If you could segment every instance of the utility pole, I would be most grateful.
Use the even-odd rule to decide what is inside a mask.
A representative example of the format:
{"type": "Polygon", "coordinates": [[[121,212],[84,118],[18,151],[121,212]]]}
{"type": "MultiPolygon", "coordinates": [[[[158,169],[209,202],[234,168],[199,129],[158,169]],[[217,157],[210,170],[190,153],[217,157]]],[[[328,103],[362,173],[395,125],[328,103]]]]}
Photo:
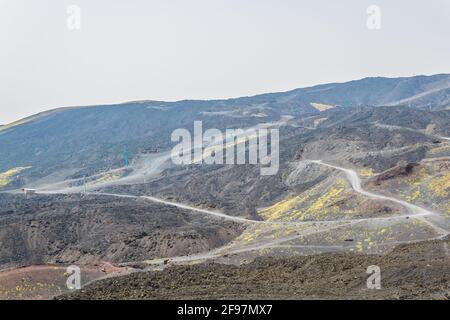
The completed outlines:
{"type": "Polygon", "coordinates": [[[86,176],[83,177],[84,190],[84,194],[88,193],[87,192],[86,180],[86,176]]]}

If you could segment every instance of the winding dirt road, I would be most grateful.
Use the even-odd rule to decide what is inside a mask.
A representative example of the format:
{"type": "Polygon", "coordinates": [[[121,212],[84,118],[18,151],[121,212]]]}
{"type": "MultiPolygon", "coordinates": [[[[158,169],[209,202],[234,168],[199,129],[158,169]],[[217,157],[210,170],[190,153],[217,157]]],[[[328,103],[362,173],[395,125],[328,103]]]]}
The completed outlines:
{"type": "MultiPolygon", "coordinates": [[[[270,240],[264,239],[254,241],[252,244],[238,245],[229,244],[219,248],[206,252],[192,255],[171,257],[140,261],[142,263],[149,265],[149,268],[165,268],[167,261],[171,263],[182,263],[202,261],[216,259],[228,255],[238,254],[271,248],[296,248],[296,245],[287,245],[284,243],[306,236],[330,231],[339,228],[349,226],[353,226],[359,223],[369,221],[392,221],[398,219],[403,219],[407,216],[412,218],[421,220],[429,225],[438,232],[439,236],[434,239],[442,238],[450,233],[447,231],[424,218],[439,215],[429,210],[407,202],[403,200],[367,191],[362,188],[361,181],[357,173],[353,170],[325,163],[321,160],[310,160],[309,162],[324,166],[344,172],[346,177],[355,191],[367,197],[396,203],[404,207],[408,211],[409,215],[400,215],[389,217],[377,217],[369,218],[328,221],[304,221],[300,222],[282,221],[260,221],[248,219],[241,217],[231,216],[220,212],[199,208],[184,204],[165,200],[150,196],[141,196],[106,193],[86,193],[90,195],[142,199],[162,204],[213,216],[219,218],[246,224],[261,224],[293,226],[308,225],[312,228],[297,232],[293,235],[270,240]]],[[[318,248],[339,250],[342,246],[314,246],[318,248]]],[[[136,263],[136,262],[123,263],[124,266],[136,263]]],[[[58,192],[38,192],[43,194],[48,193],[54,194],[58,192]]],[[[112,274],[107,277],[113,277],[117,275],[112,274]]],[[[132,272],[142,272],[140,271],[129,271],[132,272]]]]}
{"type": "Polygon", "coordinates": [[[441,216],[436,213],[426,209],[402,200],[395,198],[371,192],[364,190],[361,186],[361,181],[358,175],[354,170],[341,167],[325,163],[321,160],[310,160],[310,162],[321,165],[329,167],[344,172],[353,189],[357,192],[372,199],[376,199],[393,202],[399,204],[407,209],[407,211],[411,213],[410,217],[418,219],[428,224],[440,234],[443,236],[449,235],[449,231],[448,231],[425,219],[424,217],[429,216],[441,216]]]}

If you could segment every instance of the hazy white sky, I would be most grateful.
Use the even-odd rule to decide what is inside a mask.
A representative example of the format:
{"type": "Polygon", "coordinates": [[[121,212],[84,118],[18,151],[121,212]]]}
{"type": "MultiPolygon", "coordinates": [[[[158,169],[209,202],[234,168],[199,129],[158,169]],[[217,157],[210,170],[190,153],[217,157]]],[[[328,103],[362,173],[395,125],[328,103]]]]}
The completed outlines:
{"type": "Polygon", "coordinates": [[[341,0],[113,0],[0,0],[0,125],[44,110],[62,106],[110,103],[144,99],[163,100],[226,98],[268,92],[280,91],[327,82],[344,81],[370,76],[404,76],[450,72],[450,0],[341,0]],[[376,3],[381,9],[381,30],[370,30],[366,27],[367,7],[376,3]],[[67,7],[73,3],[81,8],[81,29],[70,31],[67,27],[67,7]]]}

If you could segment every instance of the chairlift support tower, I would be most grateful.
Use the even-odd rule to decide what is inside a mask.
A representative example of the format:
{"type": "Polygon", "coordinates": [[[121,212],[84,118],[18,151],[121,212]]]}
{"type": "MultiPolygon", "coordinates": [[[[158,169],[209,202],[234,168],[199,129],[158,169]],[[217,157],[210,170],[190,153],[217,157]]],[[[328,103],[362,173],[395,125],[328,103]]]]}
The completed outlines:
{"type": "Polygon", "coordinates": [[[129,153],[127,148],[125,146],[124,153],[124,162],[126,169],[129,165],[129,153]]]}

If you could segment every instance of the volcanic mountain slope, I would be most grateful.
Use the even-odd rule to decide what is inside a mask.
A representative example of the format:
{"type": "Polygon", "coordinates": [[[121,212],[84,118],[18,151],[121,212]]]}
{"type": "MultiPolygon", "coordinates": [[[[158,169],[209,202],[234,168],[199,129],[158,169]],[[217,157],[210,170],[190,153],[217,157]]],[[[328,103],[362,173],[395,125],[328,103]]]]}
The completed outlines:
{"type": "Polygon", "coordinates": [[[184,227],[174,218],[182,213],[176,208],[121,199],[78,196],[41,196],[24,201],[22,197],[3,195],[4,201],[2,220],[3,265],[62,262],[67,263],[83,263],[103,260],[120,263],[206,252],[219,246],[218,256],[236,252],[233,262],[258,256],[261,252],[280,255],[340,250],[364,252],[381,252],[399,243],[433,238],[440,236],[435,228],[423,221],[411,220],[400,223],[397,218],[382,223],[377,219],[408,214],[404,207],[396,203],[371,199],[356,192],[343,174],[336,170],[309,162],[318,158],[344,167],[355,168],[369,189],[396,197],[397,188],[403,182],[404,200],[434,209],[441,214],[447,214],[449,198],[446,185],[438,182],[446,180],[448,161],[430,162],[430,158],[450,156],[449,141],[438,137],[447,133],[444,123],[448,120],[450,111],[419,111],[405,107],[368,107],[364,108],[337,108],[323,111],[320,115],[294,119],[280,128],[280,170],[275,176],[260,176],[259,166],[243,165],[172,167],[147,183],[135,184],[114,184],[103,191],[114,193],[138,195],[153,195],[177,202],[221,211],[232,216],[244,216],[254,220],[264,220],[275,223],[246,226],[225,223],[219,220],[203,223],[205,217],[194,215],[189,210],[182,215],[187,220],[184,227]],[[415,195],[417,186],[416,171],[395,172],[396,166],[410,166],[415,163],[427,170],[427,175],[421,186],[435,196],[427,202],[415,195]],[[359,219],[374,219],[364,223],[348,222],[359,219]],[[165,217],[161,232],[155,226],[165,217]],[[393,170],[392,179],[382,178],[390,175],[387,170],[393,170]],[[324,119],[313,127],[316,118],[324,119]],[[53,203],[60,197],[64,200],[57,204],[53,203]]]}
{"type": "Polygon", "coordinates": [[[242,226],[232,222],[211,218],[184,210],[157,204],[143,200],[103,196],[75,195],[61,195],[35,196],[25,199],[19,195],[0,194],[0,269],[38,264],[89,264],[103,261],[116,262],[138,261],[152,258],[190,254],[209,250],[227,243],[242,232],[242,226]]]}
{"type": "Polygon", "coordinates": [[[382,253],[402,243],[438,238],[446,235],[450,229],[448,214],[449,189],[444,182],[448,181],[449,149],[450,143],[440,135],[446,134],[444,123],[449,121],[449,111],[418,111],[405,107],[374,107],[368,108],[341,108],[325,111],[319,116],[325,119],[315,127],[305,127],[305,119],[297,119],[280,128],[280,170],[276,176],[260,176],[258,166],[205,166],[170,169],[162,176],[145,184],[112,186],[107,188],[108,192],[127,194],[151,194],[178,202],[218,209],[230,215],[246,216],[267,223],[249,225],[241,235],[225,246],[214,251],[210,257],[226,263],[239,263],[263,255],[286,256],[333,251],[351,251],[363,253],[382,253]],[[353,168],[360,177],[364,194],[356,189],[343,171],[313,162],[317,159],[346,168],[353,168]],[[409,217],[417,211],[426,213],[427,217],[417,218],[409,217]],[[417,206],[411,209],[410,204],[433,209],[432,215],[417,206]],[[436,129],[432,132],[425,132],[430,125],[436,129]],[[420,186],[423,197],[417,196],[417,190],[420,186]],[[409,205],[400,202],[395,199],[405,200],[409,205]],[[390,118],[400,115],[402,120],[390,118]],[[414,123],[415,118],[419,119],[420,125],[414,123]],[[397,123],[393,129],[388,123],[397,123]],[[369,193],[378,193],[376,199],[369,193]]]}
{"type": "Polygon", "coordinates": [[[306,299],[448,299],[450,287],[450,262],[448,252],[449,240],[441,240],[403,245],[385,255],[327,254],[285,258],[259,258],[250,263],[239,266],[218,264],[213,263],[185,266],[174,266],[161,271],[145,272],[99,281],[76,292],[58,297],[57,299],[306,299]],[[381,290],[367,290],[367,266],[376,265],[381,268],[381,290]]]}
{"type": "Polygon", "coordinates": [[[281,115],[290,115],[303,118],[321,113],[317,106],[322,105],[347,107],[365,105],[377,106],[382,105],[407,105],[411,107],[431,109],[446,109],[450,104],[447,92],[450,81],[450,75],[443,74],[431,76],[420,76],[408,78],[370,78],[344,83],[327,84],[280,93],[265,94],[256,96],[225,100],[164,102],[152,101],[144,101],[125,103],[120,105],[68,108],[62,108],[39,114],[0,128],[0,173],[16,168],[27,168],[27,170],[16,176],[0,188],[12,189],[35,182],[45,183],[80,177],[122,167],[124,149],[128,149],[131,160],[146,151],[166,149],[171,146],[170,135],[175,128],[192,129],[194,120],[202,120],[205,128],[246,128],[262,122],[278,120],[281,115]]]}
{"type": "Polygon", "coordinates": [[[0,193],[0,268],[37,264],[85,264],[107,262],[138,268],[162,269],[169,265],[210,260],[227,264],[244,264],[258,257],[287,257],[330,252],[366,254],[385,254],[400,244],[444,239],[450,229],[448,212],[449,208],[450,110],[445,109],[448,101],[441,101],[441,92],[448,83],[449,75],[439,75],[430,77],[388,79],[372,78],[341,84],[324,85],[282,93],[220,101],[138,102],[114,106],[61,109],[31,118],[25,122],[0,131],[1,164],[0,187],[6,190],[28,185],[48,194],[25,196],[0,193]],[[249,128],[264,125],[280,128],[280,163],[278,172],[270,177],[261,175],[261,165],[174,165],[170,159],[171,131],[177,128],[192,129],[194,120],[202,120],[204,129],[249,128]],[[417,96],[406,106],[376,106],[417,96]],[[131,163],[126,169],[121,164],[125,147],[129,152],[131,163]],[[424,108],[414,102],[427,98],[432,107],[424,108]],[[135,198],[141,195],[159,198],[135,198]],[[84,183],[89,193],[83,195],[84,183]]]}
{"type": "Polygon", "coordinates": [[[220,209],[231,215],[254,215],[258,208],[269,206],[276,200],[285,198],[292,194],[297,194],[310,190],[316,190],[316,195],[310,200],[334,187],[350,188],[343,178],[340,182],[335,179],[325,181],[333,171],[329,168],[308,164],[307,160],[319,159],[345,167],[356,168],[361,177],[365,179],[403,163],[415,163],[427,158],[450,156],[449,141],[440,137],[448,134],[448,126],[444,126],[450,122],[450,110],[433,112],[411,109],[407,107],[378,107],[376,108],[340,108],[323,112],[319,115],[306,119],[295,119],[280,128],[280,168],[277,174],[272,176],[260,176],[260,167],[251,165],[227,166],[196,166],[178,167],[168,170],[164,175],[145,184],[111,186],[105,190],[119,193],[150,194],[193,204],[203,204],[210,207],[220,209]],[[324,120],[315,127],[307,126],[319,117],[324,120]],[[426,131],[433,126],[433,132],[426,131]],[[395,128],[390,127],[391,123],[395,123],[395,128]]]}

